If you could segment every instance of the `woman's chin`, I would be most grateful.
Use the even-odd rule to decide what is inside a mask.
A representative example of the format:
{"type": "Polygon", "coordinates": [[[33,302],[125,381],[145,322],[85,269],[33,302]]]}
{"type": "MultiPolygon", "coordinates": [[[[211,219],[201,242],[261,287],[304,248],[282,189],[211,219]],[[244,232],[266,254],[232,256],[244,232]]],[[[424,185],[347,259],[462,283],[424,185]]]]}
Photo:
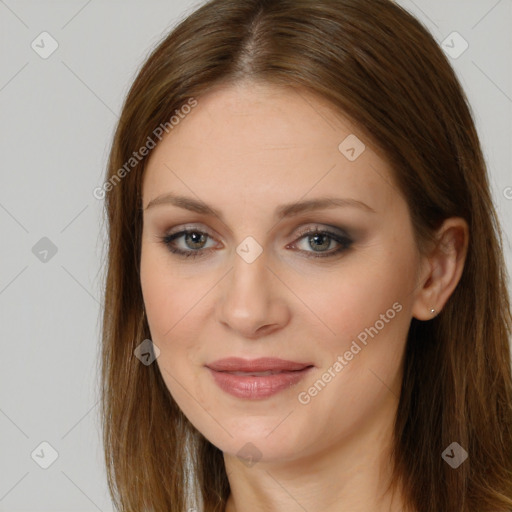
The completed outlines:
{"type": "Polygon", "coordinates": [[[269,462],[293,460],[305,447],[307,440],[301,438],[299,430],[287,428],[280,433],[276,430],[276,423],[271,421],[259,420],[249,427],[229,430],[234,435],[230,436],[225,431],[223,435],[206,436],[210,441],[228,456],[237,457],[243,462],[247,459],[253,464],[257,462],[269,462]]]}
{"type": "Polygon", "coordinates": [[[262,438],[231,443],[222,450],[225,456],[236,458],[243,464],[249,467],[259,464],[269,464],[271,463],[292,461],[297,458],[298,452],[297,446],[285,446],[281,443],[271,442],[262,438]]]}

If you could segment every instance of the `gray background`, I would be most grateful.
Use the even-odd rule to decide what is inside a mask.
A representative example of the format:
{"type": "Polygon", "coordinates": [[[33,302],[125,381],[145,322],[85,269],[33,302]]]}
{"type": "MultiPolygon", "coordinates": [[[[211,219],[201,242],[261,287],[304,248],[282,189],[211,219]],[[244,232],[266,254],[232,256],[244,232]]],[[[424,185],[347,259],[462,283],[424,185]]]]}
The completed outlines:
{"type": "MultiPolygon", "coordinates": [[[[149,1],[54,1],[0,0],[0,98],[1,156],[0,220],[1,236],[0,295],[2,357],[0,361],[0,511],[112,511],[112,506],[107,491],[98,418],[98,387],[97,366],[101,317],[101,285],[104,251],[103,202],[94,198],[93,189],[102,184],[111,139],[122,101],[141,63],[156,43],[178,21],[200,4],[185,0],[149,1]],[[50,40],[37,37],[45,30],[58,42],[58,49],[45,60],[30,46],[34,40],[39,52],[51,50],[50,40]],[[51,452],[42,442],[47,441],[59,455],[47,470],[39,465],[50,462],[51,452]],[[52,254],[51,243],[58,252],[52,254]]],[[[455,30],[470,44],[466,52],[451,60],[470,99],[485,152],[495,201],[504,229],[508,270],[512,268],[510,237],[512,222],[512,92],[511,53],[512,0],[414,0],[401,0],[401,4],[422,20],[440,44],[455,30]]],[[[462,49],[461,40],[450,38],[446,42],[457,52],[462,49]]]]}

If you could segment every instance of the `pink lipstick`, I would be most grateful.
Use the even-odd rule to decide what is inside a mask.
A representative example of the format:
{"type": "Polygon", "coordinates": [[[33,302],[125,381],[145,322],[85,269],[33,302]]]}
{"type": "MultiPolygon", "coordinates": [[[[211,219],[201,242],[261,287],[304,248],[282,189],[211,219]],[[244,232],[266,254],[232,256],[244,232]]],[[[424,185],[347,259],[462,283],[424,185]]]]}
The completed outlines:
{"type": "Polygon", "coordinates": [[[238,398],[255,400],[267,398],[298,383],[313,367],[313,363],[303,363],[274,358],[261,358],[253,360],[232,357],[215,361],[206,365],[212,375],[215,382],[224,391],[238,398]]]}

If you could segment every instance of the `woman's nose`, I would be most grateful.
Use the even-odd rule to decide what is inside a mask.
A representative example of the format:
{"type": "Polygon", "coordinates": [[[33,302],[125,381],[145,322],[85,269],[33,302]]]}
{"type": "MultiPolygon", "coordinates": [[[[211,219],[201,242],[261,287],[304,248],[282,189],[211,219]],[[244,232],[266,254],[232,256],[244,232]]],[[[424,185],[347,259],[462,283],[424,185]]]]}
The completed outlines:
{"type": "Polygon", "coordinates": [[[216,313],[217,320],[242,336],[248,338],[255,338],[283,327],[289,322],[290,314],[287,299],[290,292],[272,269],[268,265],[268,260],[261,251],[254,259],[254,253],[248,252],[249,257],[240,256],[239,249],[244,248],[242,243],[237,250],[232,268],[219,285],[216,313]]]}

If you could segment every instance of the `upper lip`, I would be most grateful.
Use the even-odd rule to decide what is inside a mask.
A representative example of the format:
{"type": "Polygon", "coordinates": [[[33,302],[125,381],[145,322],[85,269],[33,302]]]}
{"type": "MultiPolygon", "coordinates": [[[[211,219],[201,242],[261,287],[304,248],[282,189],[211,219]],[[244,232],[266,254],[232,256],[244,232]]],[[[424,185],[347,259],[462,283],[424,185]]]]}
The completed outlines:
{"type": "Polygon", "coordinates": [[[237,357],[230,357],[215,361],[206,365],[208,368],[217,371],[237,372],[235,371],[250,372],[277,371],[294,371],[301,370],[312,365],[312,363],[303,363],[280,359],[278,358],[261,358],[250,360],[237,357]]]}

